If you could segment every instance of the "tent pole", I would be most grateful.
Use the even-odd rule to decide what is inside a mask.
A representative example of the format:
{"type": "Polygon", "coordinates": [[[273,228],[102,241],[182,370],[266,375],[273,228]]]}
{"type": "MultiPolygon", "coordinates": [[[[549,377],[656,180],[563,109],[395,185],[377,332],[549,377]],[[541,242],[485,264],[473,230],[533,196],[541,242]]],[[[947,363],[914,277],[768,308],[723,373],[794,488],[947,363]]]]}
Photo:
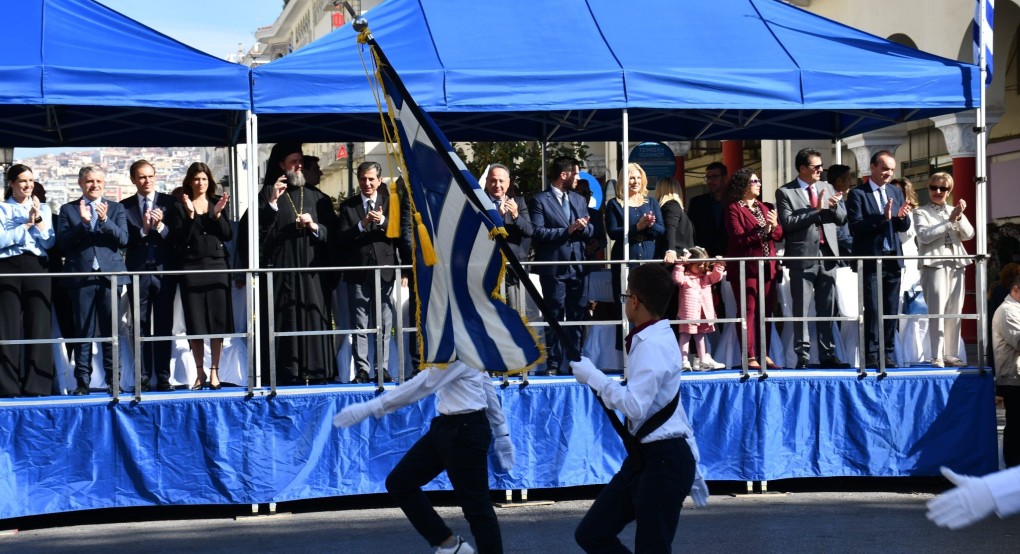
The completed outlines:
{"type": "Polygon", "coordinates": [[[842,139],[837,138],[835,141],[835,150],[834,163],[837,164],[842,165],[842,139]]]}
{"type": "Polygon", "coordinates": [[[975,270],[977,325],[977,356],[980,368],[990,365],[990,361],[984,359],[987,341],[987,301],[987,232],[988,214],[987,191],[987,144],[986,111],[987,60],[985,42],[989,38],[983,31],[986,27],[986,0],[979,0],[980,25],[979,34],[980,101],[976,116],[976,158],[975,162],[976,240],[977,261],[975,270]]]}
{"type": "MultiPolygon", "coordinates": [[[[621,285],[620,290],[627,291],[629,254],[629,210],[627,204],[629,193],[628,181],[629,177],[629,113],[625,107],[622,111],[622,175],[618,176],[617,189],[621,191],[621,195],[617,199],[623,208],[623,261],[620,272],[621,285]]],[[[625,310],[621,310],[621,332],[624,337],[629,333],[629,327],[625,310]]],[[[628,368],[626,352],[623,358],[623,369],[624,379],[628,377],[628,368]]],[[[606,205],[603,213],[608,212],[608,205],[606,205]]],[[[619,299],[613,299],[614,302],[619,302],[619,299]]]]}
{"type": "Polygon", "coordinates": [[[246,299],[252,315],[247,321],[248,326],[249,374],[249,394],[261,381],[261,341],[257,333],[260,325],[259,276],[255,271],[258,267],[259,253],[258,186],[258,178],[259,172],[257,115],[249,111],[248,116],[247,150],[248,168],[246,173],[248,194],[248,227],[245,231],[248,235],[248,258],[247,263],[249,272],[246,279],[246,299]]]}

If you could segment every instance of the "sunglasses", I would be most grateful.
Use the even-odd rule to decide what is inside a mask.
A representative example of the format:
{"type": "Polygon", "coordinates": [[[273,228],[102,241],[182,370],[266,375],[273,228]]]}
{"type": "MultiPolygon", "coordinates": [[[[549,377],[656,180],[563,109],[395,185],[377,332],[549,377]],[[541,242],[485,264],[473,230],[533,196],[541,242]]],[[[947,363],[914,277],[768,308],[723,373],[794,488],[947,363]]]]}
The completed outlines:
{"type": "Polygon", "coordinates": [[[758,179],[752,179],[748,181],[751,184],[760,184],[762,180],[758,179]]]}
{"type": "Polygon", "coordinates": [[[929,190],[932,192],[947,193],[951,190],[949,187],[929,186],[929,190]]]}
{"type": "Polygon", "coordinates": [[[819,164],[817,165],[809,165],[808,167],[814,171],[822,171],[823,167],[823,165],[819,164]]]}

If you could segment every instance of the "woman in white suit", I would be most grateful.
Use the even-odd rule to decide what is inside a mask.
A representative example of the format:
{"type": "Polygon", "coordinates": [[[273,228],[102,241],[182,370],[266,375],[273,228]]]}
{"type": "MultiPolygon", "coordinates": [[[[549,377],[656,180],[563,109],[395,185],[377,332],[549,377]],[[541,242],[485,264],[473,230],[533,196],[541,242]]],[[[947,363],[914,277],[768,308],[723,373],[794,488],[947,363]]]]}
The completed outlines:
{"type": "MultiPolygon", "coordinates": [[[[967,255],[961,242],[973,238],[975,233],[973,227],[963,212],[966,208],[966,201],[960,200],[955,206],[948,204],[947,199],[954,186],[952,177],[948,173],[940,172],[932,175],[928,182],[931,202],[915,211],[914,215],[920,256],[946,257],[942,259],[921,259],[921,285],[930,315],[951,314],[961,314],[963,302],[965,266],[972,262],[968,259],[951,259],[947,257],[967,255]]],[[[938,367],[966,365],[957,356],[960,350],[960,320],[956,318],[939,319],[931,318],[928,327],[933,367],[938,367]]]]}

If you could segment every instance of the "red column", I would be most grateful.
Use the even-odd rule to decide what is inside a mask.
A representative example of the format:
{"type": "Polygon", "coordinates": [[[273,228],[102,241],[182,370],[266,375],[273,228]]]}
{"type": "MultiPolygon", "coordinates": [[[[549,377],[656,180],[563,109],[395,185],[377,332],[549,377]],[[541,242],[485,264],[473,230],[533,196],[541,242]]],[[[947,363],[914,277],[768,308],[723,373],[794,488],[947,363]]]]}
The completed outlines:
{"type": "MultiPolygon", "coordinates": [[[[965,213],[970,222],[975,225],[977,221],[976,211],[976,156],[954,157],[952,170],[954,185],[952,200],[954,205],[961,200],[966,201],[967,207],[965,213]]],[[[965,293],[963,313],[967,314],[976,313],[975,282],[975,268],[973,264],[967,267],[965,279],[965,293]]],[[[976,320],[962,320],[962,336],[967,343],[973,345],[977,340],[976,320]]],[[[965,250],[972,255],[977,252],[976,239],[964,242],[965,250]]]]}
{"type": "Polygon", "coordinates": [[[743,144],[741,140],[727,140],[722,142],[722,162],[726,165],[729,176],[744,166],[743,144]]]}
{"type": "Polygon", "coordinates": [[[685,177],[685,158],[682,156],[676,156],[675,159],[676,163],[675,167],[674,178],[678,181],[681,191],[681,197],[683,201],[683,204],[686,208],[687,204],[685,177]]]}

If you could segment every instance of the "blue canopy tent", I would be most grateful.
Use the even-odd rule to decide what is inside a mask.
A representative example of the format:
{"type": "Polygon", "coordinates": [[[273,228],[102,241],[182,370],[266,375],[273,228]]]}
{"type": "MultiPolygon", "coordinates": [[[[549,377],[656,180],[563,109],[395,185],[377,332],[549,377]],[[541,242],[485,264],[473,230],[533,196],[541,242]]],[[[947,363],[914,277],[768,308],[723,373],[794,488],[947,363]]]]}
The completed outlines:
{"type": "Polygon", "coordinates": [[[0,67],[0,145],[26,147],[67,146],[222,146],[244,140],[245,111],[251,107],[248,68],[202,53],[91,0],[26,0],[6,3],[4,16],[10,24],[0,36],[0,51],[5,52],[0,67]]]}
{"type": "MultiPolygon", "coordinates": [[[[421,0],[388,0],[367,14],[371,29],[417,102],[430,113],[452,140],[619,140],[621,109],[628,109],[631,139],[702,139],[839,138],[901,122],[973,108],[978,104],[979,76],[976,66],[930,55],[874,36],[774,0],[722,0],[716,1],[636,0],[625,7],[612,0],[544,0],[525,13],[515,0],[476,2],[425,2],[421,0]]],[[[259,136],[267,142],[296,138],[303,141],[372,140],[380,138],[375,101],[368,91],[354,31],[347,26],[290,55],[252,71],[253,111],[259,115],[259,136]]]]}

